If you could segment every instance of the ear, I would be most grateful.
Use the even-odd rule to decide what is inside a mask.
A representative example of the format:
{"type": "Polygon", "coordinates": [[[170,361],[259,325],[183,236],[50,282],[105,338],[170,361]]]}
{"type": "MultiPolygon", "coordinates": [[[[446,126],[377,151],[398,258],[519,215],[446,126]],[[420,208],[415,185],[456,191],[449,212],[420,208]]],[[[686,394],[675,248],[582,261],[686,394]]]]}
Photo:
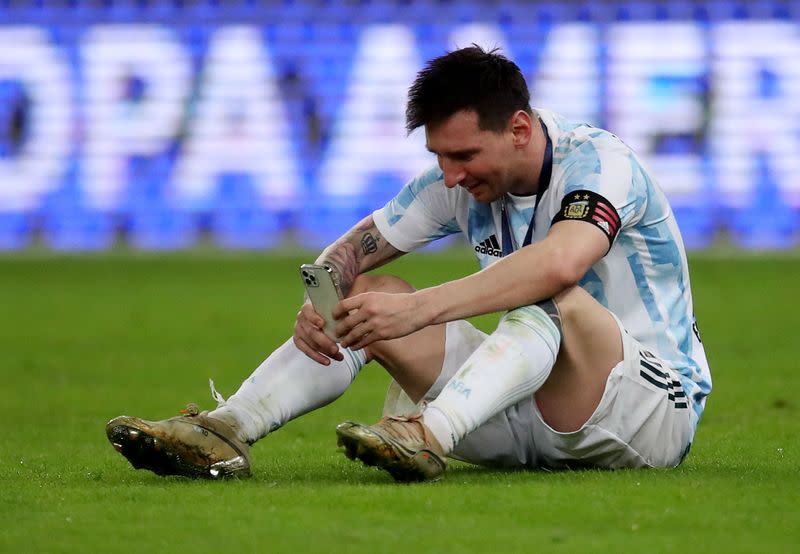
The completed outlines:
{"type": "Polygon", "coordinates": [[[531,116],[523,110],[519,110],[513,114],[510,121],[510,125],[515,148],[524,148],[531,142],[533,125],[531,116]]]}

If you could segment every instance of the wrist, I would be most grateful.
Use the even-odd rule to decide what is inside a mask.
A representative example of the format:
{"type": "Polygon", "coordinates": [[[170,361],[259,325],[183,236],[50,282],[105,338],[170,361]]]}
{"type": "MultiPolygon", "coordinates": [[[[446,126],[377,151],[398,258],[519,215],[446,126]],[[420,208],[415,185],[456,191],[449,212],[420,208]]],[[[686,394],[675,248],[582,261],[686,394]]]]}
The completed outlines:
{"type": "Polygon", "coordinates": [[[436,287],[417,290],[413,294],[416,298],[416,307],[423,319],[424,326],[427,326],[445,322],[441,319],[442,313],[442,307],[441,296],[435,293],[436,287]]]}

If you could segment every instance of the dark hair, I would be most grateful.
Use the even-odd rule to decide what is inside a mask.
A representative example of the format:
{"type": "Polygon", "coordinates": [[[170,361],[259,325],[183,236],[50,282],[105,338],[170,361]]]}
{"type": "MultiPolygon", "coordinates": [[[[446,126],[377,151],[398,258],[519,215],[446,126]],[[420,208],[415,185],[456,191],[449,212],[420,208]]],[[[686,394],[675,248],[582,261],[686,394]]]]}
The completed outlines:
{"type": "Polygon", "coordinates": [[[488,52],[474,44],[469,47],[453,51],[429,61],[424,69],[419,72],[409,91],[406,112],[406,128],[409,133],[421,126],[433,127],[443,122],[455,113],[462,110],[472,110],[477,112],[479,129],[502,132],[512,114],[521,109],[531,114],[529,90],[519,67],[494,49],[488,52]]]}

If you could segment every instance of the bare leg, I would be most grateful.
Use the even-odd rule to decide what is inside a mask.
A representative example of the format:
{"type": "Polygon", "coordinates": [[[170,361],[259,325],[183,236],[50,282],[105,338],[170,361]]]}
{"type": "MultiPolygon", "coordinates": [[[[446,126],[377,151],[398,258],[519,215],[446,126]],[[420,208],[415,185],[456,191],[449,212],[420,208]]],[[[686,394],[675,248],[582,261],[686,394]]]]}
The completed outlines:
{"type": "MultiPolygon", "coordinates": [[[[366,348],[368,361],[374,359],[381,364],[414,402],[418,402],[434,383],[441,372],[445,351],[445,325],[441,324],[428,327],[401,338],[373,343],[366,348]]],[[[370,291],[397,293],[411,292],[415,289],[407,282],[397,277],[389,275],[361,275],[356,280],[351,295],[370,291]]]]}
{"type": "Polygon", "coordinates": [[[611,371],[623,358],[623,347],[619,328],[612,314],[580,287],[572,287],[555,298],[561,316],[563,333],[560,350],[555,364],[548,378],[535,394],[535,399],[545,422],[557,431],[568,432],[577,430],[589,419],[599,403],[605,389],[607,379],[611,371]]]}
{"type": "MultiPolygon", "coordinates": [[[[557,431],[566,432],[577,430],[586,422],[596,408],[603,394],[608,376],[612,370],[623,358],[622,341],[618,325],[612,314],[581,288],[573,287],[557,296],[555,300],[561,315],[563,336],[556,362],[548,378],[535,394],[538,407],[545,421],[557,431]]],[[[368,347],[367,360],[375,359],[385,368],[414,402],[418,402],[434,383],[441,372],[445,350],[445,325],[436,325],[421,330],[402,338],[374,343],[368,347]]],[[[409,292],[415,289],[401,278],[389,275],[362,275],[356,281],[352,295],[368,291],[397,292],[409,292]]]]}
{"type": "MultiPolygon", "coordinates": [[[[481,435],[480,429],[509,406],[536,398],[545,421],[559,431],[577,430],[588,420],[602,398],[609,372],[623,357],[620,332],[614,317],[582,289],[572,288],[554,299],[560,309],[561,321],[556,320],[552,302],[517,308],[504,314],[495,332],[468,349],[471,353],[436,398],[427,404],[420,415],[407,418],[386,417],[372,427],[346,421],[337,428],[338,441],[350,459],[358,458],[368,465],[379,465],[400,481],[437,479],[446,469],[445,455],[454,451],[464,438],[474,433],[475,440],[490,446],[492,457],[485,457],[474,442],[458,454],[468,459],[526,463],[516,445],[517,440],[511,432],[497,434],[497,427],[487,426],[488,434],[481,435]]],[[[380,360],[415,402],[439,377],[445,356],[445,332],[431,327],[399,340],[373,344],[370,356],[380,360]]],[[[405,283],[389,276],[384,283],[364,281],[362,290],[380,290],[388,292],[405,292],[412,289],[405,283]]],[[[500,427],[509,424],[499,420],[500,427]]]]}
{"type": "Polygon", "coordinates": [[[602,397],[610,370],[623,358],[622,342],[618,326],[613,316],[582,289],[574,286],[554,299],[561,312],[561,330],[550,318],[547,303],[517,308],[504,315],[498,327],[467,359],[435,400],[428,403],[422,418],[447,454],[466,436],[504,409],[532,396],[536,399],[545,421],[558,431],[573,431],[579,429],[593,413],[602,397]]]}

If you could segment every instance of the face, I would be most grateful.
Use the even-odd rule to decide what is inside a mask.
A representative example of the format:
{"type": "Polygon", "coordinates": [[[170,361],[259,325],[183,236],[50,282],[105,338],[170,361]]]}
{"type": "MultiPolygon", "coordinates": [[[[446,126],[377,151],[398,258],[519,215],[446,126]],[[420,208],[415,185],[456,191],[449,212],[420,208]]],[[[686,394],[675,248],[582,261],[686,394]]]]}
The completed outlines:
{"type": "Polygon", "coordinates": [[[530,139],[530,125],[527,126],[527,137],[514,122],[525,112],[518,112],[512,118],[507,128],[500,133],[479,129],[477,112],[464,110],[456,113],[442,123],[430,129],[426,128],[427,148],[436,155],[438,163],[444,174],[444,184],[449,188],[460,186],[466,189],[478,202],[487,203],[494,201],[506,193],[527,194],[524,190],[524,158],[522,152],[530,139]]]}

